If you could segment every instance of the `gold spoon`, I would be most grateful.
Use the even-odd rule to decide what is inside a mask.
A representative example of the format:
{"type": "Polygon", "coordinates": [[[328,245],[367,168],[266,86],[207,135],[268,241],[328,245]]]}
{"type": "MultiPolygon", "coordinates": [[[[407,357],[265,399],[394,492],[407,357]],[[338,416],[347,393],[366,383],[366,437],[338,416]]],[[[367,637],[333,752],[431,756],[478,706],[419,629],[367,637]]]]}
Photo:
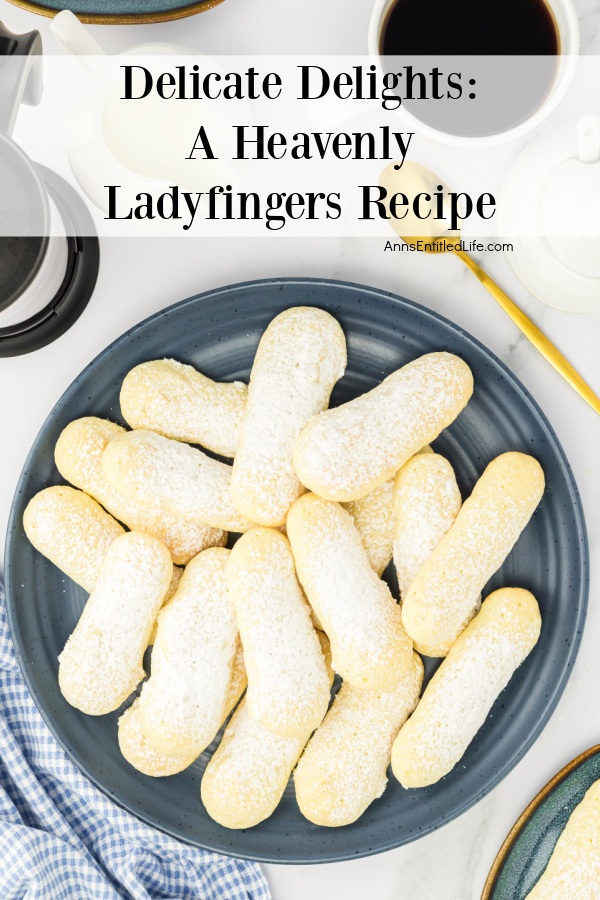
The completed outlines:
{"type": "MultiPolygon", "coordinates": [[[[451,231],[443,230],[448,221],[430,218],[420,220],[411,212],[402,219],[390,218],[390,225],[405,242],[425,252],[435,253],[452,252],[469,268],[533,345],[560,374],[596,412],[600,415],[600,399],[568,361],[534,323],[499,287],[463,249],[454,249],[460,238],[460,230],[451,231]],[[422,241],[422,247],[417,246],[422,241]]],[[[410,199],[422,191],[431,195],[441,186],[445,194],[449,191],[445,184],[430,170],[418,164],[405,161],[398,171],[393,162],[382,173],[379,184],[387,190],[387,198],[400,191],[410,199]]]]}

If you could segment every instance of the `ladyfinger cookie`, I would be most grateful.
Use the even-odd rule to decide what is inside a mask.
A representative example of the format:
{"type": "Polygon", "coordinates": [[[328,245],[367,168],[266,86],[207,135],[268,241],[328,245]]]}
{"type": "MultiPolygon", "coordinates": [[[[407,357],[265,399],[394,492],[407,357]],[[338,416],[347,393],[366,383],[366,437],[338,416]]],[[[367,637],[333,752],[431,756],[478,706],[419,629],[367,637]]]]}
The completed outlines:
{"type": "Polygon", "coordinates": [[[157,632],[152,655],[150,677],[141,690],[139,710],[143,734],[154,748],[168,756],[187,757],[191,754],[198,755],[213,739],[221,724],[233,667],[238,632],[234,608],[227,591],[225,572],[230,551],[223,548],[213,548],[202,552],[189,563],[185,570],[175,595],[159,614],[157,632]]]}
{"type": "Polygon", "coordinates": [[[400,610],[386,585],[371,568],[369,558],[350,514],[337,504],[308,493],[295,502],[288,515],[287,528],[296,564],[297,573],[306,595],[331,643],[334,670],[357,688],[379,690],[389,688],[400,680],[411,664],[412,644],[402,624],[400,610]]]}
{"type": "MultiPolygon", "coordinates": [[[[236,829],[253,827],[270,816],[279,803],[298,759],[311,734],[311,729],[307,728],[303,734],[293,737],[284,737],[267,730],[249,715],[246,701],[244,699],[227,726],[220,744],[206,768],[201,784],[201,797],[208,814],[223,827],[236,829]]],[[[319,634],[319,640],[326,663],[330,686],[333,681],[328,642],[325,635],[319,634]]]]}
{"type": "MultiPolygon", "coordinates": [[[[175,595],[181,579],[183,575],[184,569],[177,566],[173,566],[173,572],[171,580],[163,601],[162,607],[165,607],[175,595]]],[[[157,628],[157,620],[155,620],[149,641],[149,645],[153,645],[155,640],[157,628]]]]}
{"type": "Polygon", "coordinates": [[[296,438],[310,417],[326,408],[335,382],[343,375],[347,361],[345,337],[340,326],[332,316],[318,308],[296,307],[280,313],[268,326],[260,342],[251,372],[247,406],[242,425],[239,443],[233,466],[231,493],[235,505],[246,517],[260,524],[274,527],[284,524],[289,507],[304,491],[294,468],[292,456],[296,438]]]}
{"type": "Polygon", "coordinates": [[[243,654],[243,650],[238,630],[237,636],[232,670],[230,679],[226,693],[222,725],[233,710],[234,710],[247,687],[247,674],[243,654]]]}
{"type": "Polygon", "coordinates": [[[151,777],[164,777],[174,775],[188,768],[194,761],[197,755],[193,749],[187,756],[178,757],[168,756],[156,750],[154,746],[148,741],[143,732],[139,708],[139,697],[129,709],[118,719],[118,739],[120,751],[126,760],[137,770],[151,777]]]}
{"type": "MultiPolygon", "coordinates": [[[[394,480],[390,479],[360,499],[341,504],[350,514],[359,533],[373,569],[380,577],[392,559],[395,516],[393,497],[394,480]]],[[[427,445],[419,453],[433,453],[432,449],[427,445]]]]}
{"type": "Polygon", "coordinates": [[[129,372],[123,382],[120,394],[120,406],[123,417],[131,428],[155,431],[169,438],[200,445],[222,456],[234,457],[237,448],[242,417],[245,409],[248,387],[240,382],[222,383],[213,381],[190,366],[171,359],[162,359],[141,363],[129,372]]]}
{"type": "Polygon", "coordinates": [[[418,451],[437,437],[457,416],[467,403],[473,391],[473,378],[468,365],[456,356],[446,352],[435,352],[420,357],[390,375],[378,386],[369,392],[336,408],[324,411],[310,419],[299,435],[294,450],[294,463],[299,480],[310,490],[326,499],[346,502],[361,498],[392,477],[418,451]]]}
{"type": "Polygon", "coordinates": [[[403,601],[402,614],[404,625],[418,648],[427,648],[427,656],[445,656],[476,610],[482,589],[507,556],[539,503],[544,490],[544,474],[538,462],[530,456],[517,452],[508,452],[499,456],[489,464],[460,510],[453,524],[416,575],[403,601]]]}
{"type": "Polygon", "coordinates": [[[201,799],[209,815],[222,826],[232,829],[244,829],[252,827],[270,816],[279,803],[289,780],[292,771],[311,732],[308,728],[302,735],[286,737],[271,732],[250,716],[246,697],[234,714],[216,751],[207,766],[201,781],[201,799]]]}
{"type": "Polygon", "coordinates": [[[324,717],[330,698],[329,683],[326,665],[317,635],[311,621],[309,609],[295,574],[294,561],[289,542],[281,533],[271,529],[255,528],[241,537],[231,552],[227,573],[229,591],[235,607],[248,677],[247,702],[250,716],[266,728],[285,737],[296,737],[314,729],[324,717]]]}
{"type": "Polygon", "coordinates": [[[547,866],[541,878],[527,896],[527,900],[597,900],[600,896],[600,781],[596,781],[587,791],[583,799],[573,811],[555,846],[547,866]]]}
{"type": "Polygon", "coordinates": [[[377,487],[361,499],[341,504],[352,517],[355,526],[361,538],[369,559],[370,564],[378,576],[382,575],[392,558],[392,553],[394,525],[393,491],[394,483],[392,479],[377,487]]]}
{"type": "Polygon", "coordinates": [[[201,525],[242,533],[254,525],[237,511],[230,497],[231,466],[216,460],[189,445],[146,430],[137,430],[120,434],[108,443],[102,457],[104,473],[110,484],[120,493],[136,504],[157,508],[171,515],[201,525]]]}
{"type": "Polygon", "coordinates": [[[143,531],[158,537],[169,549],[174,563],[184,565],[192,558],[207,547],[225,545],[228,535],[221,530],[196,524],[156,508],[141,505],[128,499],[114,488],[105,476],[102,465],[102,455],[108,443],[116,437],[125,433],[124,429],[112,422],[94,417],[84,417],[70,423],[60,435],[55,450],[55,462],[60,473],[65,479],[95,499],[113,516],[133,531],[143,531]]]}
{"type": "Polygon", "coordinates": [[[115,539],[108,550],[96,582],[77,625],[59,657],[59,686],[64,696],[71,705],[90,715],[102,715],[118,708],[144,677],[143,660],[154,622],[172,577],[172,562],[167,547],[149,534],[130,532],[115,539]]]}
{"type": "Polygon", "coordinates": [[[418,702],[423,678],[423,665],[419,656],[414,652],[412,665],[394,688],[384,691],[360,691],[344,681],[325,719],[313,735],[300,759],[294,775],[296,798],[301,812],[310,821],[320,826],[335,827],[347,825],[357,820],[374,800],[381,796],[387,783],[387,772],[390,762],[392,743],[398,732],[418,702]]]}
{"type": "MultiPolygon", "coordinates": [[[[196,748],[191,748],[188,756],[178,757],[168,756],[156,750],[143,734],[138,697],[131,706],[118,720],[118,741],[121,752],[127,761],[140,772],[152,777],[163,777],[177,774],[190,766],[197,756],[196,748]]],[[[233,669],[227,691],[223,719],[225,721],[238,702],[246,687],[246,676],[241,649],[241,643],[237,640],[233,669]]]]}
{"type": "Polygon", "coordinates": [[[69,577],[89,593],[93,590],[101,565],[110,546],[115,539],[124,533],[123,527],[91,497],[79,490],[66,486],[54,486],[42,490],[31,499],[23,513],[23,525],[26,534],[33,546],[69,577]]]}
{"type": "Polygon", "coordinates": [[[414,578],[453,523],[461,507],[462,499],[451,464],[443,457],[435,453],[416,455],[399,470],[394,481],[393,490],[393,504],[394,524],[393,547],[394,561],[397,573],[401,600],[405,597],[414,578]]]}
{"type": "Polygon", "coordinates": [[[394,774],[405,788],[422,787],[433,784],[450,772],[463,755],[484,722],[493,704],[516,670],[536,644],[540,633],[541,621],[538,605],[531,592],[516,588],[503,588],[492,593],[483,603],[480,611],[462,633],[429,683],[415,712],[399,732],[392,749],[392,766],[394,774]]]}
{"type": "MultiPolygon", "coordinates": [[[[123,527],[91,497],[82,491],[65,486],[57,486],[44,489],[32,498],[23,515],[24,529],[31,543],[69,577],[91,594],[108,549],[115,538],[125,533],[123,527]]],[[[183,572],[181,568],[173,566],[172,578],[163,601],[163,605],[168,603],[175,593],[183,572]]],[[[153,644],[156,627],[155,623],[149,643],[153,644]]]]}

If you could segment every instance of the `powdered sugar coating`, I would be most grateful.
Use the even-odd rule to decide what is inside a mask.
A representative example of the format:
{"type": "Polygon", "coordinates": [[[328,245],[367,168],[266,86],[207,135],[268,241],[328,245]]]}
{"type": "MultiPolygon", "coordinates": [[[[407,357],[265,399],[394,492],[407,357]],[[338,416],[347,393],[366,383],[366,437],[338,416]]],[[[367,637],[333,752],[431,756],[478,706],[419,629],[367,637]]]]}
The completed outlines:
{"type": "MultiPolygon", "coordinates": [[[[349,512],[360,535],[372,567],[380,577],[392,559],[393,551],[393,539],[395,520],[395,514],[393,504],[393,494],[394,480],[390,479],[359,500],[342,503],[342,507],[349,512]]],[[[419,453],[433,453],[432,449],[427,444],[419,453]]]]}
{"type": "Polygon", "coordinates": [[[538,882],[527,896],[527,900],[600,900],[600,781],[596,781],[587,791],[583,799],[574,810],[556,844],[546,869],[538,882]]]}
{"type": "Polygon", "coordinates": [[[120,394],[120,404],[123,417],[132,429],[147,429],[177,440],[200,445],[222,456],[233,457],[237,447],[241,422],[246,404],[247,386],[241,382],[223,383],[212,381],[191,366],[169,359],[147,361],[133,368],[124,379],[120,394]]]}
{"type": "Polygon", "coordinates": [[[350,514],[359,533],[368,556],[370,564],[376,573],[381,576],[392,558],[392,547],[394,527],[393,488],[394,482],[390,479],[359,500],[351,501],[342,505],[350,514]]]}
{"type": "MultiPolygon", "coordinates": [[[[118,724],[118,738],[120,750],[125,758],[134,768],[151,777],[162,777],[175,774],[187,768],[196,758],[196,748],[191,748],[188,756],[182,757],[168,756],[156,750],[143,734],[138,697],[133,704],[120,718],[118,724]]],[[[231,678],[227,690],[223,718],[223,722],[236,706],[246,687],[247,681],[240,641],[238,637],[231,678]]]]}
{"type": "Polygon", "coordinates": [[[300,433],[294,449],[294,464],[300,481],[312,491],[326,499],[346,502],[361,498],[392,477],[408,459],[433,440],[452,422],[468,402],[473,390],[473,380],[469,367],[459,358],[447,352],[436,352],[424,355],[396,371],[371,391],[351,401],[313,417],[300,433]]]}
{"type": "Polygon", "coordinates": [[[221,724],[235,656],[238,631],[234,608],[227,591],[225,572],[230,551],[223,548],[211,548],[196,556],[186,568],[175,595],[159,614],[156,639],[153,648],[150,677],[142,688],[139,709],[143,734],[156,750],[170,756],[186,757],[192,754],[198,755],[213,739],[221,724]]]}
{"type": "Polygon", "coordinates": [[[289,542],[281,533],[271,529],[257,528],[244,534],[232,549],[227,572],[228,587],[236,610],[248,676],[247,702],[249,714],[264,727],[285,737],[294,737],[312,731],[323,718],[329,702],[329,682],[326,665],[317,635],[310,619],[309,609],[296,578],[293,558],[289,542]]]}
{"type": "Polygon", "coordinates": [[[225,720],[236,706],[247,687],[247,675],[243,653],[243,649],[238,631],[236,639],[235,649],[230,680],[226,693],[223,720],[225,720]]]}
{"type": "Polygon", "coordinates": [[[139,697],[129,709],[118,719],[118,741],[121,752],[127,761],[137,770],[151,777],[162,777],[174,775],[186,769],[194,762],[196,755],[192,752],[186,757],[170,757],[157,751],[145,737],[142,730],[139,708],[139,697]]]}
{"type": "MultiPolygon", "coordinates": [[[[183,575],[184,569],[177,566],[173,566],[173,572],[171,580],[163,601],[163,607],[167,605],[176,593],[178,586],[183,575]]],[[[149,645],[153,645],[155,640],[157,628],[157,619],[153,626],[152,632],[149,641],[149,645]]]]}
{"type": "MultiPolygon", "coordinates": [[[[285,737],[275,734],[262,726],[248,714],[247,704],[244,700],[228,725],[218,748],[207,767],[201,783],[201,797],[209,815],[223,826],[229,828],[250,828],[269,817],[279,803],[294,767],[311,733],[308,729],[300,736],[285,737]]],[[[318,637],[326,663],[330,686],[333,681],[333,672],[330,666],[329,644],[325,635],[321,633],[318,637]]]]}
{"type": "Polygon", "coordinates": [[[413,457],[397,472],[393,489],[393,505],[395,522],[393,548],[401,599],[405,597],[412,582],[420,569],[453,523],[460,509],[462,501],[452,466],[443,456],[433,453],[413,457]]]}
{"type": "Polygon", "coordinates": [[[115,539],[109,548],[99,573],[95,587],[90,595],[77,625],[59,657],[59,683],[61,691],[70,704],[90,715],[102,715],[118,708],[144,677],[143,658],[155,620],[172,577],[172,563],[168,550],[158,539],[143,533],[129,532],[115,539]]]}
{"type": "Polygon", "coordinates": [[[331,643],[333,666],[338,673],[356,687],[369,690],[386,689],[399,681],[411,664],[412,644],[402,625],[400,611],[387,586],[371,568],[368,556],[351,516],[339,504],[324,500],[313,494],[307,494],[298,500],[288,514],[287,528],[294,555],[298,576],[306,595],[331,643]]]}
{"type": "Polygon", "coordinates": [[[251,717],[248,711],[248,700],[244,699],[229,723],[219,746],[207,766],[201,782],[201,799],[209,815],[222,826],[233,829],[252,827],[270,816],[278,805],[293,769],[311,732],[307,730],[301,735],[286,737],[271,732],[251,717]]]}
{"type": "Polygon", "coordinates": [[[42,490],[31,499],[22,515],[25,533],[35,548],[50,560],[69,577],[89,593],[94,588],[101,565],[110,546],[115,539],[124,533],[123,527],[92,498],[81,491],[65,486],[54,486],[42,490]]]}
{"type": "Polygon", "coordinates": [[[70,423],[60,435],[55,450],[55,464],[63,477],[99,502],[107,511],[133,531],[144,531],[160,539],[170,550],[173,561],[178,564],[185,564],[198,553],[207,547],[224,545],[227,541],[227,534],[221,530],[196,524],[159,509],[143,506],[127,498],[114,488],[105,476],[102,466],[102,455],[108,443],[117,436],[125,433],[121,427],[109,421],[93,417],[84,417],[70,423]]]}
{"type": "Polygon", "coordinates": [[[319,309],[307,307],[296,307],[282,312],[272,320],[261,339],[251,373],[246,412],[243,420],[239,445],[234,462],[231,490],[235,505],[245,516],[262,525],[274,526],[283,525],[290,506],[304,491],[294,468],[292,456],[296,438],[310,417],[326,408],[335,382],[343,375],[347,361],[345,340],[341,327],[331,315],[319,309]]]}
{"type": "MultiPolygon", "coordinates": [[[[66,574],[90,594],[93,589],[108,549],[117,536],[125,533],[121,525],[91,497],[82,491],[65,486],[57,486],[44,489],[32,498],[24,513],[23,520],[25,532],[34,546],[66,574]]],[[[174,565],[172,577],[162,604],[167,604],[174,595],[184,570],[174,565]]],[[[155,622],[149,642],[153,644],[156,627],[155,622]]]]}
{"type": "Polygon", "coordinates": [[[236,510],[230,497],[231,467],[184,443],[166,438],[152,431],[136,430],[118,435],[106,446],[102,458],[104,474],[111,485],[131,501],[142,506],[154,507],[178,517],[197,524],[239,532],[247,531],[253,524],[236,510]]]}
{"type": "Polygon", "coordinates": [[[478,615],[471,621],[431,680],[415,712],[401,730],[393,745],[392,762],[394,774],[405,788],[423,787],[434,783],[448,773],[461,758],[485,720],[493,704],[515,671],[534,647],[539,637],[541,622],[538,605],[532,594],[525,590],[514,588],[503,588],[491,594],[484,602],[478,615]]]}
{"type": "Polygon", "coordinates": [[[413,654],[412,664],[398,684],[388,691],[361,691],[344,682],[324,720],[310,740],[298,764],[294,776],[297,802],[303,815],[310,821],[320,826],[337,827],[347,825],[357,820],[374,800],[381,796],[387,783],[387,770],[390,763],[392,743],[400,728],[417,705],[423,678],[423,665],[417,654],[413,654]]]}
{"type": "Polygon", "coordinates": [[[464,503],[453,524],[416,575],[403,602],[402,613],[404,625],[416,644],[430,649],[430,655],[445,656],[476,610],[483,587],[508,555],[541,499],[544,488],[544,476],[540,465],[533,457],[517,452],[503,453],[490,463],[476,484],[471,495],[464,503]]]}

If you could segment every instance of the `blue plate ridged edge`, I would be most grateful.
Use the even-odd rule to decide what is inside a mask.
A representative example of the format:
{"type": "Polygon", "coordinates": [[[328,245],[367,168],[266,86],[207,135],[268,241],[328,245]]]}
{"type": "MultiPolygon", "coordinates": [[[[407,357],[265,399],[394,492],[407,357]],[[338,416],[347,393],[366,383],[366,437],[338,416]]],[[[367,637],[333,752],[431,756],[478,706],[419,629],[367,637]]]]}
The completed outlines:
{"type": "MultiPolygon", "coordinates": [[[[14,634],[18,622],[12,601],[13,589],[10,562],[13,550],[13,536],[18,534],[17,517],[20,496],[30,468],[35,461],[40,441],[56,416],[77,392],[80,384],[92,370],[108,356],[149,325],[156,331],[162,319],[203,301],[229,300],[249,290],[282,292],[302,289],[317,295],[311,302],[320,306],[318,296],[321,290],[361,296],[363,301],[383,301],[397,312],[404,311],[452,334],[486,360],[486,366],[496,370],[498,379],[507,381],[538,425],[542,427],[565,477],[565,482],[572,505],[573,521],[580,558],[578,599],[569,650],[562,662],[560,672],[547,696],[544,713],[528,732],[527,738],[489,778],[483,788],[447,810],[440,810],[435,820],[416,833],[387,836],[368,845],[332,849],[326,835],[343,829],[317,829],[320,836],[317,850],[308,856],[295,849],[286,853],[278,847],[276,852],[237,846],[247,841],[216,842],[189,836],[164,826],[159,817],[146,815],[134,809],[89,770],[85,762],[69,746],[64,748],[89,778],[115,801],[149,823],[182,839],[206,848],[262,861],[283,862],[328,862],[358,857],[393,848],[431,831],[459,815],[492,790],[518,762],[533,743],[550,717],[564,689],[577,654],[586,613],[589,576],[589,565],[586,529],[578,491],[570,467],[558,440],[546,417],[528,392],[504,364],[478,341],[458,326],[428,309],[391,293],[348,282],[314,278],[284,278],[244,282],[204,292],[151,315],[113,342],[84,369],[58,401],[43,425],[24,466],[11,512],[7,542],[7,589],[10,624],[14,634]]],[[[56,724],[40,702],[39,692],[24,663],[25,650],[16,639],[16,648],[26,681],[50,728],[61,742],[56,724]]],[[[279,310],[294,303],[279,303],[272,316],[279,310]]],[[[370,809],[375,810],[379,801],[370,809]]]]}

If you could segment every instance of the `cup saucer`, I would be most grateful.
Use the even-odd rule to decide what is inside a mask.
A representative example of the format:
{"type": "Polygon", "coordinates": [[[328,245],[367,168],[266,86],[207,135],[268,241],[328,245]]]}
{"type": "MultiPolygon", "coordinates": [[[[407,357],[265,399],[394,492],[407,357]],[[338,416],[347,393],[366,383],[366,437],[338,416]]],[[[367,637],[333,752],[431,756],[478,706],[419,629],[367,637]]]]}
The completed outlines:
{"type": "Polygon", "coordinates": [[[545,303],[559,310],[588,315],[600,314],[600,272],[596,263],[600,257],[600,222],[593,220],[593,195],[600,182],[600,162],[587,159],[588,165],[578,166],[578,160],[582,160],[582,127],[596,127],[593,120],[600,125],[595,117],[589,116],[575,123],[545,133],[529,144],[511,166],[503,184],[499,200],[499,234],[514,246],[507,258],[515,274],[527,289],[545,303]],[[583,168],[590,190],[582,192],[577,180],[583,168]],[[579,210],[574,209],[576,196],[587,198],[579,210]]]}

